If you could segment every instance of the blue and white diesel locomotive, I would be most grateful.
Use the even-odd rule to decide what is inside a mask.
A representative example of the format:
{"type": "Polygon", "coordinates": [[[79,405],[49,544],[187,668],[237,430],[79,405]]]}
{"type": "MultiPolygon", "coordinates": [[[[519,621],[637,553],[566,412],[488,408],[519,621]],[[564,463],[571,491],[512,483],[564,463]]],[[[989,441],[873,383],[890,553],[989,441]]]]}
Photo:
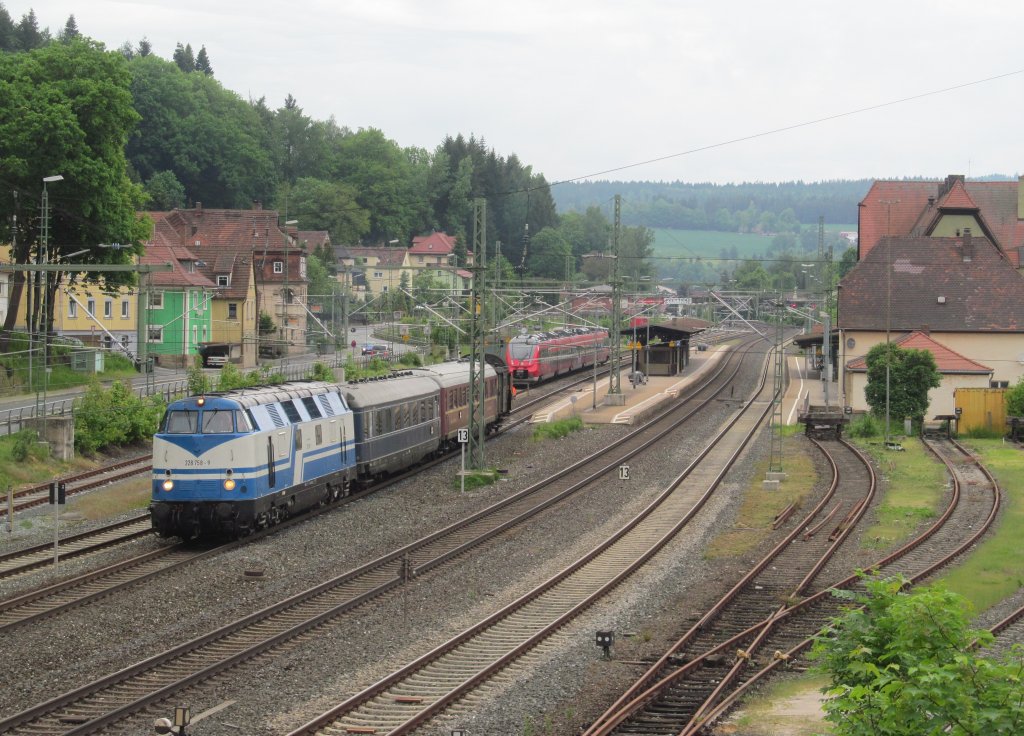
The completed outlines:
{"type": "Polygon", "coordinates": [[[170,403],[153,444],[152,526],[162,535],[185,538],[242,536],[320,504],[324,504],[346,495],[355,476],[355,440],[354,417],[337,384],[305,382],[186,398],[170,403]]]}
{"type": "MultiPolygon", "coordinates": [[[[152,525],[162,535],[187,539],[243,536],[319,505],[325,505],[348,494],[354,482],[368,482],[406,469],[450,447],[447,435],[456,431],[450,416],[468,417],[470,399],[468,362],[456,362],[433,370],[411,371],[382,378],[340,384],[306,381],[185,398],[170,404],[153,442],[152,525]]],[[[491,430],[511,407],[511,386],[508,372],[498,360],[485,368],[486,385],[485,420],[491,430]]]]}

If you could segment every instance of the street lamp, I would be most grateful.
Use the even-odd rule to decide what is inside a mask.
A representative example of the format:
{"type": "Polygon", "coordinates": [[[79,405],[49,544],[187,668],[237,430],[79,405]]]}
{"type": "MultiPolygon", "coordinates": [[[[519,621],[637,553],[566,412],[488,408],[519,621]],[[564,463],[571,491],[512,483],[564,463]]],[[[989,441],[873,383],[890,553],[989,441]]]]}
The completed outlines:
{"type": "MultiPolygon", "coordinates": [[[[395,305],[393,287],[393,281],[394,265],[393,260],[389,254],[388,273],[389,286],[387,304],[390,314],[389,324],[390,328],[388,332],[389,338],[389,350],[392,356],[394,355],[394,337],[395,327],[394,323],[395,305]]],[[[387,241],[388,249],[392,246],[396,245],[400,242],[398,238],[387,241]]]]}
{"type": "MultiPolygon", "coordinates": [[[[38,400],[39,395],[37,392],[37,405],[36,412],[37,418],[42,410],[42,432],[44,442],[46,438],[46,396],[49,370],[48,363],[49,322],[48,317],[49,307],[47,271],[42,272],[42,315],[43,337],[43,379],[42,402],[38,400]]],[[[62,175],[54,175],[43,177],[42,204],[42,235],[41,252],[39,253],[40,265],[46,265],[48,260],[49,228],[49,209],[47,184],[64,180],[62,175]]]]}

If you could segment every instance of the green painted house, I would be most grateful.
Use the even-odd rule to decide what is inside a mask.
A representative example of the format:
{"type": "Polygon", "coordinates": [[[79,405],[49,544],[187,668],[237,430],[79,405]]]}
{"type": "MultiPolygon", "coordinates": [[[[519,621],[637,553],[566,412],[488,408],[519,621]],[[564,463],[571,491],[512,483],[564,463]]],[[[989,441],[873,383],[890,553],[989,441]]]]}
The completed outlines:
{"type": "Polygon", "coordinates": [[[154,357],[157,364],[169,367],[186,367],[192,365],[200,344],[217,340],[214,330],[212,301],[217,291],[216,285],[198,270],[203,265],[199,258],[186,248],[165,242],[157,234],[154,241],[147,244],[142,263],[171,263],[174,267],[173,271],[153,273],[148,278],[149,302],[144,325],[139,328],[146,331],[149,354],[154,357]]]}

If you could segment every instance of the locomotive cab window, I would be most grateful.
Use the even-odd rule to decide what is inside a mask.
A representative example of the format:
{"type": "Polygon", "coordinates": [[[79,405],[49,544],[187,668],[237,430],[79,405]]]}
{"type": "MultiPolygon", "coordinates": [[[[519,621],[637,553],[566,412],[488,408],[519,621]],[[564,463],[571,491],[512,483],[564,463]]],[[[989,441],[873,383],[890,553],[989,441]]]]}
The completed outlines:
{"type": "Polygon", "coordinates": [[[164,432],[168,434],[195,434],[198,430],[198,411],[184,410],[173,410],[168,412],[164,428],[164,432]]]}
{"type": "Polygon", "coordinates": [[[203,411],[202,424],[202,432],[205,434],[212,434],[231,433],[234,431],[232,410],[208,410],[203,411]]]}
{"type": "Polygon", "coordinates": [[[235,420],[237,432],[242,433],[252,432],[255,424],[254,420],[252,420],[248,410],[235,410],[235,420]]]}

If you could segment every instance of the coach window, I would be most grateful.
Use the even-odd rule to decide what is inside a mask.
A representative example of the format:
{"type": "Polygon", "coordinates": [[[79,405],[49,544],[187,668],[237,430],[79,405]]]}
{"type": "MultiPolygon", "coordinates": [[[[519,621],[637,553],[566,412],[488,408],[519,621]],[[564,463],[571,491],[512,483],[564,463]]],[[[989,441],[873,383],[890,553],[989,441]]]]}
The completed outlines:
{"type": "Polygon", "coordinates": [[[164,432],[168,434],[196,434],[198,425],[198,411],[175,410],[168,412],[167,419],[164,432]]]}
{"type": "Polygon", "coordinates": [[[229,410],[208,410],[203,411],[202,424],[204,434],[233,433],[233,411],[229,410]]]}
{"type": "Polygon", "coordinates": [[[374,422],[374,436],[378,436],[378,437],[384,433],[383,427],[384,423],[384,414],[386,410],[382,409],[378,409],[373,412],[374,422]]]}
{"type": "Polygon", "coordinates": [[[412,403],[411,419],[413,424],[420,424],[421,409],[422,401],[416,401],[412,403]]]}
{"type": "Polygon", "coordinates": [[[407,427],[411,426],[412,422],[412,404],[416,402],[407,402],[403,407],[403,426],[407,427]]]}

